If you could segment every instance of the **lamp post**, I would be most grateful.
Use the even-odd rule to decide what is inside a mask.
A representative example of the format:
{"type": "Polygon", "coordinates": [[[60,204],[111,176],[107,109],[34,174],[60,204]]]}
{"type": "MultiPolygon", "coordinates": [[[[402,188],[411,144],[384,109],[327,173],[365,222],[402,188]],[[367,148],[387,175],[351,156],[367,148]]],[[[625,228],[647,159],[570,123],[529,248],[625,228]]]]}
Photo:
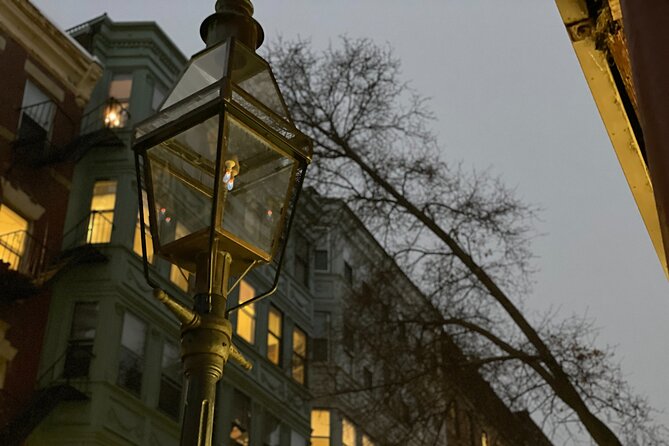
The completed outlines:
{"type": "Polygon", "coordinates": [[[193,56],[159,112],[136,127],[133,136],[140,204],[145,276],[155,290],[154,294],[181,321],[181,353],[187,385],[181,445],[211,446],[216,386],[230,357],[249,369],[249,364],[231,343],[232,331],[226,308],[228,294],[253,267],[278,260],[273,288],[253,300],[272,294],[276,287],[286,240],[305,171],[312,154],[310,140],[295,128],[268,63],[254,52],[263,40],[262,28],[252,17],[253,8],[249,0],[218,0],[215,13],[203,22],[200,32],[208,48],[193,56]],[[195,292],[193,309],[187,308],[168,296],[151,278],[147,252],[149,243],[158,256],[195,274],[195,292]],[[150,228],[150,239],[146,238],[146,224],[150,228]],[[142,204],[144,190],[147,202],[142,204]]]}

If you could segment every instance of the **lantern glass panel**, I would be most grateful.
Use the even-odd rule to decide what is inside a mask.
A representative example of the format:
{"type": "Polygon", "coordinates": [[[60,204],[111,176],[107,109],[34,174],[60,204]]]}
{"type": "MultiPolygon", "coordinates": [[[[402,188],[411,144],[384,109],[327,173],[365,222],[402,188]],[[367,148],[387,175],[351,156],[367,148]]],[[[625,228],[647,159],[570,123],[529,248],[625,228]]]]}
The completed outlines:
{"type": "Polygon", "coordinates": [[[170,106],[200,90],[221,80],[226,72],[226,66],[229,42],[227,41],[208,49],[207,49],[193,56],[178,82],[170,93],[160,110],[162,110],[170,106]]]}
{"type": "Polygon", "coordinates": [[[284,119],[288,119],[289,115],[277,85],[267,62],[248,48],[239,42],[235,42],[232,54],[232,63],[231,80],[265,106],[284,119]]]}
{"type": "Polygon", "coordinates": [[[298,162],[271,146],[269,142],[232,117],[228,115],[226,160],[232,160],[238,163],[239,171],[226,198],[222,224],[222,229],[256,250],[260,256],[267,260],[271,258],[278,238],[286,204],[298,162]]]}
{"type": "Polygon", "coordinates": [[[153,147],[147,151],[153,187],[154,203],[161,203],[156,208],[156,221],[160,242],[162,246],[187,236],[211,225],[211,216],[219,122],[219,117],[215,116],[153,147]]]}

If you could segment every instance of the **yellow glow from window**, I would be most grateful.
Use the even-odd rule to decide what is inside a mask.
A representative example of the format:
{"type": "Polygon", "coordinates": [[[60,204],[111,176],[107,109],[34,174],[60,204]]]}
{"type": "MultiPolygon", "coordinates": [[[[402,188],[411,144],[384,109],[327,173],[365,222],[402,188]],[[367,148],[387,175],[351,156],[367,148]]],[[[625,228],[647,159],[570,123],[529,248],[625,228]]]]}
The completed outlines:
{"type": "Polygon", "coordinates": [[[346,418],[342,418],[342,446],[356,446],[356,427],[351,421],[346,418]]]}
{"type": "MultiPolygon", "coordinates": [[[[255,309],[255,304],[250,304],[238,310],[237,321],[236,334],[249,343],[254,343],[255,339],[255,320],[256,316],[255,309]]],[[[242,280],[239,286],[239,303],[243,303],[249,300],[255,296],[255,290],[247,281],[242,280]]]]}
{"type": "Polygon", "coordinates": [[[293,379],[302,384],[304,384],[306,379],[306,364],[307,342],[306,334],[299,328],[295,327],[293,330],[293,334],[292,339],[293,343],[292,366],[291,371],[293,379]]]}
{"type": "MultiPolygon", "coordinates": [[[[189,285],[188,281],[189,273],[187,272],[182,272],[180,268],[176,265],[172,264],[170,268],[170,281],[173,283],[183,291],[188,293],[189,285]]],[[[140,247],[140,254],[141,252],[141,245],[140,247]]]]}
{"type": "Polygon", "coordinates": [[[88,228],[87,243],[97,244],[100,243],[109,243],[111,239],[113,224],[117,182],[112,180],[102,180],[95,183],[90,207],[91,213],[88,228]]]}
{"type": "Polygon", "coordinates": [[[311,411],[311,420],[312,438],[317,437],[329,439],[330,435],[330,410],[325,410],[315,409],[311,411]]]}
{"type": "Polygon", "coordinates": [[[281,357],[280,353],[281,348],[282,326],[282,315],[280,311],[273,307],[270,307],[268,315],[268,326],[267,349],[267,356],[270,361],[276,365],[280,364],[281,357]]]}
{"type": "Polygon", "coordinates": [[[25,247],[26,236],[28,228],[28,221],[6,206],[0,205],[0,261],[9,264],[10,269],[18,269],[20,260],[24,253],[25,247]]]}

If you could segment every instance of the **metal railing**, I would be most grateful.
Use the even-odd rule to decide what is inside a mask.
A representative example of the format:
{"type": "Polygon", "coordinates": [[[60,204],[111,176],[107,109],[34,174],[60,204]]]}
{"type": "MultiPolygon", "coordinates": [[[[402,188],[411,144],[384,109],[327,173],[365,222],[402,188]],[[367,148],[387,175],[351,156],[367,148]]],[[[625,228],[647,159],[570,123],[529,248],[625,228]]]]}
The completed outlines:
{"type": "Polygon", "coordinates": [[[90,340],[80,341],[70,340],[65,351],[61,353],[47,369],[38,377],[37,382],[39,387],[45,387],[56,381],[63,380],[69,384],[72,379],[88,380],[92,361],[96,357],[92,350],[94,340],[90,340]]]}
{"type": "Polygon", "coordinates": [[[77,127],[74,121],[56,102],[49,100],[19,108],[20,122],[16,140],[13,144],[19,158],[30,163],[41,164],[59,160],[62,155],[61,150],[64,145],[75,138],[77,127]],[[54,128],[58,130],[54,136],[54,128]]]}
{"type": "Polygon", "coordinates": [[[33,279],[37,279],[44,270],[47,258],[47,249],[44,244],[37,240],[28,232],[24,230],[20,230],[0,235],[0,261],[9,265],[9,269],[17,271],[33,279]]]}
{"type": "Polygon", "coordinates": [[[82,119],[80,130],[81,135],[89,134],[102,129],[120,129],[125,128],[128,123],[130,118],[130,114],[127,108],[127,101],[120,101],[114,98],[109,98],[85,114],[82,119]]]}
{"type": "Polygon", "coordinates": [[[63,237],[65,250],[73,249],[85,245],[105,244],[110,242],[114,228],[113,220],[114,210],[101,210],[99,211],[92,211],[81,219],[77,224],[65,233],[63,237]]]}

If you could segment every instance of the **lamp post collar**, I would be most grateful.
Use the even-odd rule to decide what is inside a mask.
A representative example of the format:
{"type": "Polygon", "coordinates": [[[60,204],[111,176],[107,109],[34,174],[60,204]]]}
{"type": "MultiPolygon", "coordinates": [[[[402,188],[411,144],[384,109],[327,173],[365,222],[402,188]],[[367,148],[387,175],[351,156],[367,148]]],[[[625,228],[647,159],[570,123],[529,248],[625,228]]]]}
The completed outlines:
{"type": "Polygon", "coordinates": [[[200,28],[200,34],[207,47],[213,46],[232,37],[233,37],[248,47],[254,50],[260,47],[264,39],[264,33],[260,24],[252,17],[254,10],[253,6],[250,0],[217,0],[215,8],[216,12],[204,20],[200,28]]]}

